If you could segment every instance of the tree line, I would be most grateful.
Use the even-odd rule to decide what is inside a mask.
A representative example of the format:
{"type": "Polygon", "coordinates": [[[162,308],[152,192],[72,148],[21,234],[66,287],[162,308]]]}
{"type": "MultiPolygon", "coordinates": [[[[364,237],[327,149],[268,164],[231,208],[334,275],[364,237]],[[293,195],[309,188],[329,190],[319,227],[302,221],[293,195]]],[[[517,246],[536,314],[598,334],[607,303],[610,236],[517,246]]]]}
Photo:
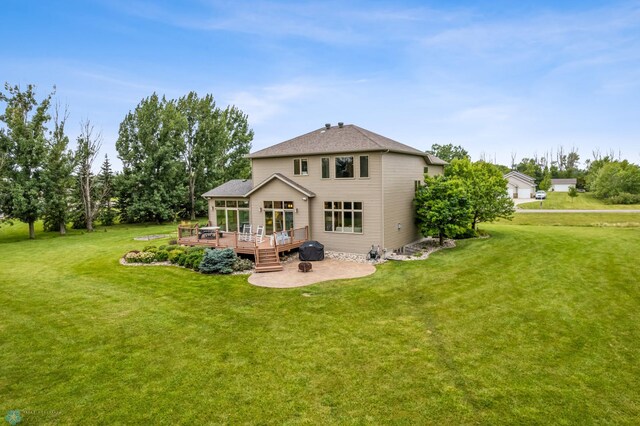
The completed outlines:
{"type": "MultiPolygon", "coordinates": [[[[620,154],[616,155],[613,150],[603,155],[599,149],[592,152],[592,157],[585,160],[583,166],[577,148],[566,149],[560,145],[554,152],[550,150],[539,156],[526,157],[517,162],[515,152],[511,153],[511,166],[495,165],[504,172],[515,170],[534,178],[537,188],[547,191],[551,188],[551,179],[564,178],[576,178],[576,189],[592,192],[596,197],[612,204],[633,204],[640,203],[640,166],[621,158],[620,154]]],[[[431,150],[426,152],[433,154],[446,161],[469,158],[468,152],[462,147],[451,144],[442,145],[434,144],[431,150]]]]}
{"type": "Polygon", "coordinates": [[[109,158],[105,155],[99,171],[94,173],[104,138],[89,120],[82,121],[74,150],[70,148],[66,129],[69,113],[58,104],[52,105],[54,91],[38,101],[33,84],[24,89],[5,84],[0,100],[6,107],[0,118],[0,223],[18,220],[29,224],[29,238],[35,238],[35,221],[43,220],[45,230],[65,233],[67,225],[92,231],[96,221],[103,225],[110,225],[117,221],[130,223],[151,221],[161,222],[206,215],[208,205],[199,195],[231,178],[249,178],[250,164],[246,156],[250,151],[253,133],[248,124],[248,116],[234,106],[218,107],[210,93],[201,98],[193,91],[178,99],[167,99],[154,94],[142,100],[133,111],[128,112],[120,125],[116,148],[123,167],[121,173],[114,173],[109,158]]]}

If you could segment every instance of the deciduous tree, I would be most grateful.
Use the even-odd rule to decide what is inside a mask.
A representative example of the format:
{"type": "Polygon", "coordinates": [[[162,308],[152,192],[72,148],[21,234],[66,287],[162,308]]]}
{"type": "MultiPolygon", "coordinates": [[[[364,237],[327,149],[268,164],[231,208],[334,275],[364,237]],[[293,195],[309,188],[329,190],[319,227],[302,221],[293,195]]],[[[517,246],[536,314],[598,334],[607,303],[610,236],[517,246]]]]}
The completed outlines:
{"type": "Polygon", "coordinates": [[[451,143],[443,145],[437,144],[433,144],[430,150],[425,151],[445,161],[450,162],[455,159],[460,159],[469,158],[468,151],[459,145],[455,146],[451,143]]]}
{"type": "Polygon", "coordinates": [[[415,203],[419,229],[424,236],[438,236],[439,244],[443,245],[445,237],[451,237],[469,228],[472,218],[472,212],[464,182],[456,177],[437,176],[433,177],[426,176],[424,185],[417,188],[415,203]]]}
{"type": "Polygon", "coordinates": [[[102,137],[100,132],[96,132],[89,120],[86,120],[81,123],[81,132],[77,140],[77,146],[75,155],[77,164],[77,174],[85,223],[88,233],[94,230],[93,223],[99,213],[102,196],[97,194],[97,179],[92,170],[102,144],[102,137]]]}
{"type": "Polygon", "coordinates": [[[46,159],[46,125],[50,118],[48,111],[52,94],[47,95],[41,102],[36,101],[35,89],[34,85],[28,85],[25,91],[21,90],[19,86],[11,86],[5,83],[5,93],[0,93],[0,101],[5,102],[6,106],[4,113],[0,116],[0,120],[7,128],[0,130],[0,152],[3,156],[3,164],[4,175],[2,185],[0,185],[0,209],[7,217],[21,220],[29,225],[29,239],[35,239],[35,221],[41,216],[44,204],[42,195],[43,187],[42,173],[46,159]]]}
{"type": "Polygon", "coordinates": [[[513,201],[507,194],[507,182],[499,168],[492,164],[481,161],[473,163],[468,159],[455,159],[445,170],[445,175],[451,178],[459,179],[465,186],[466,197],[471,211],[471,227],[475,230],[479,222],[490,222],[500,218],[511,218],[515,211],[513,201]]]}

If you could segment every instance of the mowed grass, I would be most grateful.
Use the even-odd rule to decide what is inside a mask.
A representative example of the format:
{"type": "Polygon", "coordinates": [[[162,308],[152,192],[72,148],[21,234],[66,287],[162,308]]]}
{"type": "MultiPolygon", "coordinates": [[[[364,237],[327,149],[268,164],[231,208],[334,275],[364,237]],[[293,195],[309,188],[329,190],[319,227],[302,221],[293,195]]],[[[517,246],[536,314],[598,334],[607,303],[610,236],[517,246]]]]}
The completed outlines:
{"type": "Polygon", "coordinates": [[[545,226],[561,226],[584,227],[604,227],[608,228],[615,227],[627,227],[636,228],[640,227],[640,213],[627,212],[621,213],[617,212],[605,213],[596,212],[580,213],[516,213],[511,220],[500,220],[499,223],[503,225],[522,225],[545,226]]]}
{"type": "Polygon", "coordinates": [[[623,204],[607,204],[602,200],[595,198],[592,193],[578,193],[578,196],[572,199],[567,193],[559,192],[547,192],[547,197],[545,200],[536,200],[529,203],[518,204],[518,208],[525,209],[549,209],[604,210],[623,210],[636,209],[640,210],[640,204],[625,205],[623,204]],[[540,202],[542,201],[542,206],[540,202]]]}
{"type": "Polygon", "coordinates": [[[222,277],[205,276],[175,267],[123,267],[117,261],[124,252],[147,244],[131,240],[134,236],[170,232],[174,227],[118,227],[102,232],[21,241],[25,228],[0,228],[0,396],[0,410],[23,409],[23,424],[198,424],[202,423],[323,424],[637,424],[640,414],[640,289],[640,228],[518,226],[498,224],[486,226],[492,238],[459,242],[457,248],[436,253],[425,261],[383,264],[371,277],[326,283],[298,289],[276,290],[252,287],[243,276],[222,277]]]}

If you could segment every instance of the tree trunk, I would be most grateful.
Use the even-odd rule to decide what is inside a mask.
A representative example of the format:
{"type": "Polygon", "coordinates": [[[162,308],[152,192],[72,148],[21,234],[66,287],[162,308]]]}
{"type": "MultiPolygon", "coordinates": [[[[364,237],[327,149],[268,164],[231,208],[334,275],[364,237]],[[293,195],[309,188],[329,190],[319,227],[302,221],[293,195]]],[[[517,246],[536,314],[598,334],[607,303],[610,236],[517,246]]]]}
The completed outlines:
{"type": "Polygon", "coordinates": [[[444,245],[444,235],[445,234],[441,233],[439,235],[439,245],[442,246],[444,245]]]}
{"type": "Polygon", "coordinates": [[[190,219],[193,220],[197,219],[196,218],[195,211],[195,184],[192,176],[190,176],[189,181],[189,190],[190,194],[191,210],[190,219]]]}
{"type": "Polygon", "coordinates": [[[64,222],[61,222],[59,226],[59,229],[60,235],[65,235],[66,233],[66,226],[64,222]]]}
{"type": "Polygon", "coordinates": [[[28,223],[29,227],[29,239],[35,239],[35,230],[34,223],[35,222],[31,221],[28,223]]]}

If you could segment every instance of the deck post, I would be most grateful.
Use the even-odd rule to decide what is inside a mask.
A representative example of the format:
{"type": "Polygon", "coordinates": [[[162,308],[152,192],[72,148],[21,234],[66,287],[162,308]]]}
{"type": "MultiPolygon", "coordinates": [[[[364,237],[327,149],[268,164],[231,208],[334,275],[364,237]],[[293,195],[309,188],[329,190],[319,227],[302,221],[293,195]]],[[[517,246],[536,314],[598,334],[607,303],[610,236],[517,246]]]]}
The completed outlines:
{"type": "Polygon", "coordinates": [[[200,236],[198,230],[198,225],[197,222],[195,226],[196,236],[196,241],[199,242],[200,238],[200,236]]]}
{"type": "Polygon", "coordinates": [[[309,240],[309,226],[307,225],[305,225],[305,241],[309,240]]]}
{"type": "Polygon", "coordinates": [[[216,247],[216,248],[219,247],[219,238],[220,230],[218,229],[219,230],[215,230],[216,247]]]}

